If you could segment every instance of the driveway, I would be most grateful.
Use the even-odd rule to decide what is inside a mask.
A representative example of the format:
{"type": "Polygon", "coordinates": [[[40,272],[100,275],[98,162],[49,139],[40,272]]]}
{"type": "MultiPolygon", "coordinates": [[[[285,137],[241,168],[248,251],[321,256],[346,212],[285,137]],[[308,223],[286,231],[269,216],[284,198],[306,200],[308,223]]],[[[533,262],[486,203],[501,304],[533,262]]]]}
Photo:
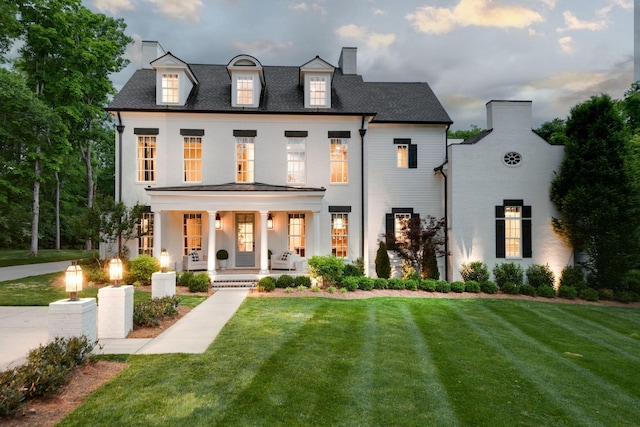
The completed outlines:
{"type": "Polygon", "coordinates": [[[0,371],[4,370],[9,366],[16,366],[25,362],[28,350],[36,348],[41,344],[46,344],[48,340],[48,306],[40,307],[8,307],[0,306],[0,371]]]}

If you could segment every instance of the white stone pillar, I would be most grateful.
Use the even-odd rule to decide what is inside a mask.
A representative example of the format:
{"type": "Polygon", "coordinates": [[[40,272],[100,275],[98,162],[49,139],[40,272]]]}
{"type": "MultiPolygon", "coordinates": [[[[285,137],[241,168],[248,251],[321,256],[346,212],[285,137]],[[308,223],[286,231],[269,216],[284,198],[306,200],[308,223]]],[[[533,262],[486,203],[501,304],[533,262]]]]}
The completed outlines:
{"type": "Polygon", "coordinates": [[[161,219],[162,215],[161,212],[154,212],[153,225],[153,255],[156,259],[160,260],[161,253],[162,249],[161,242],[161,230],[162,232],[161,219]]]}
{"type": "Polygon", "coordinates": [[[207,251],[208,255],[207,262],[207,270],[208,274],[213,275],[217,274],[215,267],[216,257],[216,235],[215,220],[217,211],[207,211],[208,215],[208,242],[207,251]]]}
{"type": "Polygon", "coordinates": [[[152,275],[152,299],[157,298],[161,298],[167,296],[174,296],[176,293],[176,274],[172,271],[163,273],[161,272],[154,272],[152,275]]]}
{"type": "Polygon", "coordinates": [[[100,303],[98,309],[98,339],[119,339],[126,338],[129,333],[133,330],[133,316],[134,294],[133,285],[115,287],[111,286],[104,287],[98,290],[98,299],[100,303]]]}
{"type": "Polygon", "coordinates": [[[76,301],[64,300],[60,300],[49,304],[48,316],[49,330],[49,341],[53,341],[57,337],[69,338],[74,337],[86,336],[89,342],[94,342],[97,338],[97,307],[95,298],[80,298],[76,301]]]}
{"type": "Polygon", "coordinates": [[[261,220],[260,222],[261,226],[260,230],[261,234],[260,255],[260,269],[259,274],[269,274],[268,255],[268,234],[267,223],[268,211],[260,211],[260,216],[261,220]]]}
{"type": "Polygon", "coordinates": [[[314,225],[314,240],[313,251],[312,255],[321,255],[320,252],[320,211],[314,211],[313,213],[314,225]]]}

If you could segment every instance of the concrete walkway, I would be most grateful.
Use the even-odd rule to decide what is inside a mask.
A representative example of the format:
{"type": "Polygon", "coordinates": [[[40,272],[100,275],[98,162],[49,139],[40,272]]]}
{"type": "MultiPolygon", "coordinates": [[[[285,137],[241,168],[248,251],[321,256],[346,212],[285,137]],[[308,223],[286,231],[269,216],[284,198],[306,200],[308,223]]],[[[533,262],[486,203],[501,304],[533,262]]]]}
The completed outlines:
{"type": "Polygon", "coordinates": [[[52,273],[65,271],[66,269],[71,263],[70,261],[61,261],[59,262],[32,264],[19,266],[1,267],[0,270],[0,282],[19,279],[27,277],[52,273]]]}

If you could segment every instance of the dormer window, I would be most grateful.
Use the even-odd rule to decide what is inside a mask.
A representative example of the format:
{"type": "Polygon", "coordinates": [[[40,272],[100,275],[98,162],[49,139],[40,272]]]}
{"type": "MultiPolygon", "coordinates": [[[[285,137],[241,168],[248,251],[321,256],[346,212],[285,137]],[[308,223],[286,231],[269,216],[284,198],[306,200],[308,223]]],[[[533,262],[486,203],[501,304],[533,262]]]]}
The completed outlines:
{"type": "Polygon", "coordinates": [[[252,106],[254,103],[254,93],[253,75],[238,75],[237,80],[237,105],[247,105],[252,106]]]}
{"type": "Polygon", "coordinates": [[[312,60],[300,67],[300,84],[304,89],[304,104],[305,108],[331,108],[331,83],[335,67],[318,57],[312,60]]]}
{"type": "Polygon", "coordinates": [[[239,55],[231,60],[227,67],[228,72],[231,78],[231,103],[233,107],[248,107],[255,108],[259,107],[261,91],[264,84],[264,78],[262,66],[258,60],[248,55],[239,55]]]}
{"type": "Polygon", "coordinates": [[[327,81],[326,77],[322,76],[311,76],[309,83],[309,102],[311,106],[322,107],[327,107],[327,81]]]}
{"type": "Polygon", "coordinates": [[[162,73],[162,103],[177,103],[179,100],[179,78],[178,74],[170,73],[162,73]]]}

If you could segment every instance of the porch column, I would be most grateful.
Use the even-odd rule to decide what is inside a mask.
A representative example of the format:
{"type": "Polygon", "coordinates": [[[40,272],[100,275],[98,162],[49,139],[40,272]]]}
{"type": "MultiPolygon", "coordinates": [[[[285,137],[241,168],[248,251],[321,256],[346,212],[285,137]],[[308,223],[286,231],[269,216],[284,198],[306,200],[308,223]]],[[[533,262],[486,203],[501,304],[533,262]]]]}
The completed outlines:
{"type": "Polygon", "coordinates": [[[268,238],[267,221],[268,211],[260,211],[261,225],[260,233],[261,237],[260,252],[260,269],[259,274],[269,274],[268,257],[268,238]]]}
{"type": "Polygon", "coordinates": [[[313,212],[314,224],[314,237],[313,254],[311,255],[320,255],[320,211],[315,211],[313,212]]]}
{"type": "Polygon", "coordinates": [[[215,238],[216,236],[215,219],[217,211],[207,211],[208,215],[208,244],[207,251],[208,255],[207,262],[207,274],[212,275],[218,274],[215,269],[216,255],[216,243],[215,238]]]}
{"type": "Polygon", "coordinates": [[[153,255],[156,259],[160,260],[161,250],[162,252],[161,238],[162,228],[161,224],[162,212],[154,212],[153,223],[153,255]]]}

